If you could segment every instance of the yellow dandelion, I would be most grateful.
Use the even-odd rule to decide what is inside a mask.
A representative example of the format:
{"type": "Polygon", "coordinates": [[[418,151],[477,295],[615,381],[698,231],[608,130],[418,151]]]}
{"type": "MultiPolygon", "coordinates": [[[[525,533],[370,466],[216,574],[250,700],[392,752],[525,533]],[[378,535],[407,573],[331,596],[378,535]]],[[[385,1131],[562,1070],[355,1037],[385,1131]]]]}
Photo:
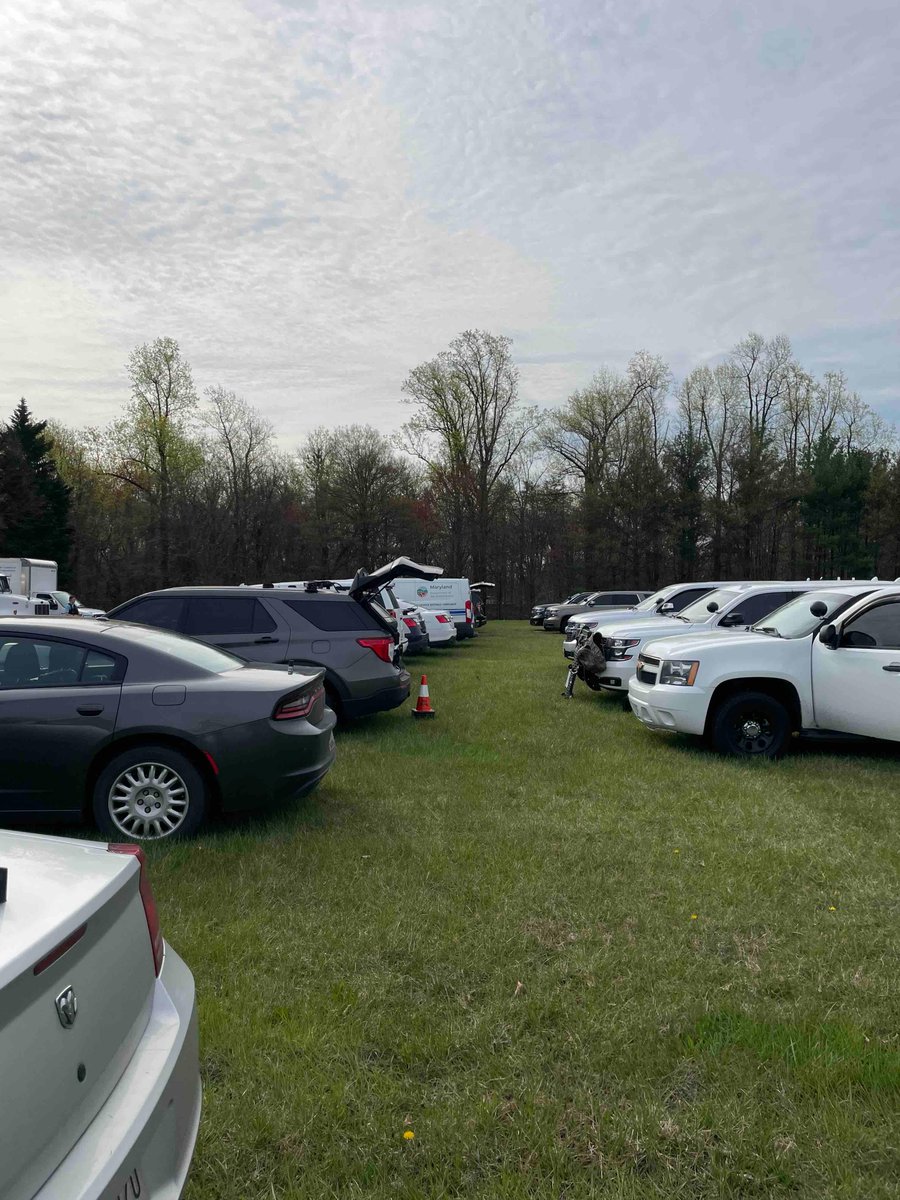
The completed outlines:
{"type": "Polygon", "coordinates": [[[410,1129],[406,1129],[403,1134],[403,1139],[409,1141],[414,1140],[416,1134],[410,1129]]]}
{"type": "Polygon", "coordinates": [[[693,921],[698,919],[698,914],[694,913],[693,912],[689,918],[693,921]]]}
{"type": "Polygon", "coordinates": [[[836,911],[836,906],[832,905],[831,905],[829,906],[828,907],[828,912],[832,912],[836,911]]]}
{"type": "Polygon", "coordinates": [[[680,854],[680,850],[679,848],[675,848],[674,851],[675,854],[680,854]]]}

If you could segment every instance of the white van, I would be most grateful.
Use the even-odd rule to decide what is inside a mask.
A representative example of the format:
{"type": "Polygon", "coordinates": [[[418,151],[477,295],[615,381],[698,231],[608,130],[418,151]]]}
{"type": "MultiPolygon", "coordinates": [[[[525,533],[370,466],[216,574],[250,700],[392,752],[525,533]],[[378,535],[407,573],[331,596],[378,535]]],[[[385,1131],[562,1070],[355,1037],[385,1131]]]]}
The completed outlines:
{"type": "Polygon", "coordinates": [[[459,639],[475,636],[475,621],[469,579],[440,577],[435,579],[396,578],[391,581],[391,585],[398,598],[411,604],[428,610],[445,610],[451,613],[459,639]]]}

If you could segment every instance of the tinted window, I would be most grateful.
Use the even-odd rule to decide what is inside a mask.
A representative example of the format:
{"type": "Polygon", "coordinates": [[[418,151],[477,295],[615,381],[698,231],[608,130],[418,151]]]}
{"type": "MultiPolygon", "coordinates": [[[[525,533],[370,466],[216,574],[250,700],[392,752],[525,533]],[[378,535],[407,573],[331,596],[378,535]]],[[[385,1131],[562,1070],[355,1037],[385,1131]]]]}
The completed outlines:
{"type": "Polygon", "coordinates": [[[134,630],[122,629],[116,630],[115,637],[125,642],[130,642],[159,651],[186,664],[217,674],[245,666],[242,660],[223,650],[175,633],[149,628],[138,628],[134,630]]]}
{"type": "Polygon", "coordinates": [[[117,682],[121,680],[124,670],[124,661],[113,656],[75,644],[24,638],[7,637],[0,642],[0,688],[51,687],[117,682]]]}
{"type": "Polygon", "coordinates": [[[187,615],[184,630],[187,635],[194,636],[240,633],[269,633],[276,629],[276,624],[260,602],[251,596],[243,597],[218,597],[211,596],[189,598],[187,602],[187,615]]]}
{"type": "Polygon", "coordinates": [[[731,612],[740,614],[743,619],[741,623],[747,625],[752,625],[786,603],[794,597],[795,593],[788,591],[772,591],[745,597],[741,597],[733,607],[731,612]]]}
{"type": "Polygon", "coordinates": [[[289,597],[278,596],[277,599],[292,609],[320,630],[337,632],[342,631],[373,630],[385,632],[382,625],[360,604],[351,598],[330,601],[322,598],[293,596],[289,597]]]}
{"type": "Polygon", "coordinates": [[[186,602],[183,597],[152,596],[140,599],[116,611],[114,619],[144,624],[158,628],[176,631],[180,629],[186,602]]]}
{"type": "Polygon", "coordinates": [[[694,603],[709,593],[711,588],[699,588],[687,589],[681,592],[678,592],[669,597],[669,601],[673,606],[672,611],[679,612],[687,606],[694,603]]]}
{"type": "Polygon", "coordinates": [[[900,603],[893,601],[874,607],[853,620],[844,628],[840,645],[853,648],[900,649],[900,603]]]}

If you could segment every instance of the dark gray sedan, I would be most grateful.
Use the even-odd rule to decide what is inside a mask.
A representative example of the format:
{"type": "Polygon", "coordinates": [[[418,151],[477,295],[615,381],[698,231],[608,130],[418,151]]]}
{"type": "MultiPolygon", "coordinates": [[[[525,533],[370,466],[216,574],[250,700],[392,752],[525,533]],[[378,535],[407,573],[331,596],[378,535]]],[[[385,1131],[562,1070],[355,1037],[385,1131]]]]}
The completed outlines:
{"type": "Polygon", "coordinates": [[[195,833],[209,812],[244,810],[303,796],[316,786],[334,763],[334,713],[326,706],[321,671],[292,672],[288,667],[253,667],[219,649],[159,629],[104,620],[74,622],[36,618],[0,620],[0,820],[83,818],[91,814],[103,833],[118,840],[154,840],[195,833]]]}

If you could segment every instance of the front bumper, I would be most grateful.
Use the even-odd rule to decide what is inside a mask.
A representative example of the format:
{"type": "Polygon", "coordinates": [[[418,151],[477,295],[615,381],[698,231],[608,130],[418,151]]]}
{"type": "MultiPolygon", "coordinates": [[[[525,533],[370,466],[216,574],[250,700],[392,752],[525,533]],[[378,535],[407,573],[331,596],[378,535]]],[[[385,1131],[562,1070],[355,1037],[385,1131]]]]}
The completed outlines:
{"type": "Polygon", "coordinates": [[[193,977],[185,964],[167,943],[162,970],[155,984],[149,1022],[125,1072],[87,1129],[33,1200],[112,1200],[143,1196],[150,1200],[177,1200],[184,1188],[196,1142],[201,1107],[196,1000],[193,977]]]}
{"type": "Polygon", "coordinates": [[[704,691],[696,692],[695,688],[645,684],[633,677],[628,687],[628,699],[632,710],[642,723],[653,730],[702,736],[705,730],[708,697],[704,691]]]}

